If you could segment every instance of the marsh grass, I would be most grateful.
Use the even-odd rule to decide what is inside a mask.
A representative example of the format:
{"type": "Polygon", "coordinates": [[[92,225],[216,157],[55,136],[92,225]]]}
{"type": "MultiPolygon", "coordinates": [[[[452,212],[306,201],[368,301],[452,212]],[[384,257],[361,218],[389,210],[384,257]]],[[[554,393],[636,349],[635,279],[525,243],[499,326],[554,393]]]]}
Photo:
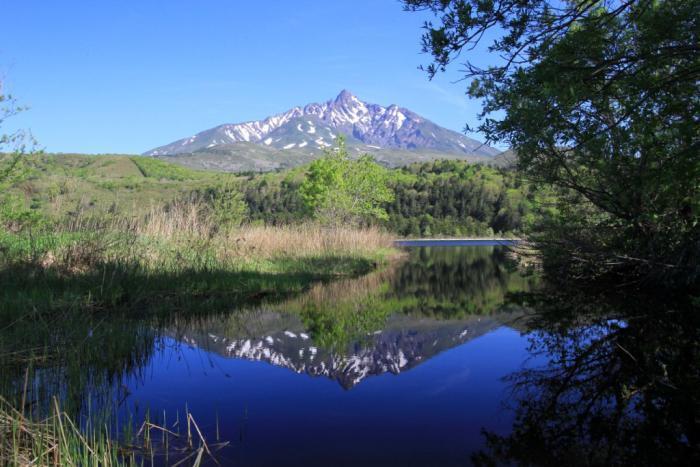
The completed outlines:
{"type": "Polygon", "coordinates": [[[115,434],[115,426],[109,418],[92,418],[82,425],[61,409],[58,400],[54,397],[50,414],[38,419],[27,416],[0,396],[0,465],[25,466],[96,466],[107,467],[127,465],[186,465],[199,466],[205,460],[213,460],[217,465],[216,452],[230,443],[217,439],[213,442],[208,442],[203,435],[193,415],[185,409],[181,428],[179,415],[171,425],[167,425],[164,419],[158,424],[150,420],[150,413],[146,414],[137,430],[131,422],[121,428],[121,433],[115,434]]]}
{"type": "MultiPolygon", "coordinates": [[[[79,308],[50,313],[28,312],[17,317],[7,325],[5,312],[0,329],[0,465],[29,465],[33,459],[35,465],[117,465],[123,462],[133,465],[170,465],[170,460],[189,458],[188,465],[199,456],[198,449],[204,461],[210,457],[198,435],[185,436],[182,429],[190,415],[171,417],[168,425],[165,415],[155,420],[148,410],[144,413],[124,403],[130,391],[120,383],[128,375],[139,378],[144,367],[162,344],[157,321],[165,317],[149,316],[134,319],[116,311],[106,315],[79,308]]],[[[209,444],[208,448],[212,453],[220,444],[209,444]]],[[[197,423],[193,419],[187,422],[192,426],[197,423]]]]}
{"type": "Polygon", "coordinates": [[[215,215],[206,204],[194,201],[176,201],[162,207],[152,209],[143,216],[128,217],[105,214],[100,216],[79,214],[49,227],[23,229],[18,232],[0,231],[0,277],[7,286],[1,293],[6,305],[48,308],[76,306],[114,307],[118,305],[130,306],[164,298],[195,297],[199,300],[220,295],[240,299],[265,295],[299,291],[313,282],[343,275],[352,276],[368,272],[392,255],[390,235],[377,229],[326,228],[312,224],[276,227],[254,226],[233,227],[217,225],[215,215]]]}
{"type": "Polygon", "coordinates": [[[79,429],[75,422],[66,413],[61,410],[56,399],[50,416],[37,420],[27,416],[0,397],[0,461],[1,465],[76,466],[80,465],[89,466],[109,466],[124,465],[135,460],[134,455],[126,452],[111,442],[106,428],[88,431],[79,429]]]}
{"type": "Polygon", "coordinates": [[[377,228],[356,229],[339,227],[327,228],[313,224],[307,224],[298,226],[266,227],[243,227],[233,235],[241,240],[251,253],[255,251],[265,257],[280,257],[288,255],[293,250],[293,255],[312,256],[342,255],[359,256],[372,256],[378,251],[387,250],[392,246],[393,236],[377,228]]]}
{"type": "MultiPolygon", "coordinates": [[[[166,206],[152,209],[142,217],[79,214],[49,228],[35,229],[24,229],[20,232],[0,231],[0,256],[5,264],[38,262],[44,268],[82,263],[87,267],[110,260],[137,261],[143,265],[159,267],[177,247],[181,250],[175,256],[181,260],[186,253],[185,247],[196,249],[198,253],[206,253],[221,263],[289,258],[333,256],[372,256],[387,252],[392,246],[393,235],[374,227],[364,228],[326,227],[312,223],[272,227],[268,226],[241,226],[233,229],[216,224],[210,210],[203,202],[173,202],[166,206]]],[[[198,266],[187,262],[179,265],[183,268],[198,266]]]]}

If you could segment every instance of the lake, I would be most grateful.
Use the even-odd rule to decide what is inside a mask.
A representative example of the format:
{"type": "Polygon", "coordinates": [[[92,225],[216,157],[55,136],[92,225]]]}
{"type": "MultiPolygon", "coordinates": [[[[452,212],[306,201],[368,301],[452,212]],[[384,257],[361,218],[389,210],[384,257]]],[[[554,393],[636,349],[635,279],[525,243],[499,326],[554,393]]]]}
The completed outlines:
{"type": "MultiPolygon", "coordinates": [[[[133,316],[114,321],[94,320],[72,324],[68,330],[54,329],[56,346],[65,346],[62,364],[38,371],[31,392],[37,401],[51,393],[60,394],[66,405],[83,414],[117,404],[120,423],[145,416],[175,431],[184,430],[185,410],[190,413],[221,464],[243,466],[466,465],[491,459],[538,463],[553,459],[605,463],[609,456],[623,457],[644,447],[644,437],[633,438],[634,428],[651,423],[644,390],[633,391],[657,373],[657,363],[641,360],[640,335],[647,339],[652,328],[654,343],[678,331],[672,320],[630,320],[613,306],[597,306],[583,314],[578,304],[591,302],[587,296],[542,302],[538,277],[517,271],[505,246],[487,242],[465,246],[407,246],[405,258],[384,269],[362,277],[316,285],[303,294],[280,301],[192,316],[178,311],[167,319],[143,321],[133,316]],[[621,399],[621,387],[633,392],[621,399]]],[[[693,419],[671,425],[664,407],[651,414],[661,420],[652,431],[670,430],[661,441],[678,456],[694,452],[693,419]]],[[[695,407],[698,398],[679,390],[648,395],[655,400],[695,407]]],[[[697,355],[696,336],[688,330],[686,354],[697,355]]],[[[672,354],[665,357],[667,379],[679,363],[672,354]]],[[[155,457],[156,465],[180,460],[175,450],[167,457],[155,457]]]]}

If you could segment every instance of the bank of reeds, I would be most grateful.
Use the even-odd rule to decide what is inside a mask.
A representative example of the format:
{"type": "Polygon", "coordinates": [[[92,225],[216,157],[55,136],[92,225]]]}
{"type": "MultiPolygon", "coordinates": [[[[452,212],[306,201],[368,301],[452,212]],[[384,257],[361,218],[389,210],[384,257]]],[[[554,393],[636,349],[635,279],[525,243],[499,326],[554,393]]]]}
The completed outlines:
{"type": "Polygon", "coordinates": [[[18,302],[18,306],[34,306],[31,302],[43,293],[52,294],[46,301],[62,307],[59,295],[88,298],[104,307],[117,303],[128,306],[150,295],[157,297],[190,294],[199,297],[222,292],[242,298],[276,293],[297,292],[317,280],[340,276],[353,276],[371,271],[393,253],[391,235],[376,228],[325,227],[313,223],[275,227],[252,225],[237,226],[218,223],[216,214],[205,203],[177,202],[151,210],[144,216],[83,215],[79,213],[52,225],[32,226],[14,232],[0,228],[0,277],[13,283],[13,287],[5,290],[5,299],[13,301],[7,294],[33,289],[18,302]]]}
{"type": "Polygon", "coordinates": [[[235,242],[242,243],[247,253],[251,255],[257,254],[267,258],[271,258],[283,256],[319,256],[331,254],[373,256],[378,252],[390,248],[392,244],[392,235],[375,228],[356,229],[343,227],[326,228],[315,224],[304,224],[302,225],[274,227],[252,226],[245,226],[233,232],[227,239],[227,243],[235,242]]]}
{"type": "Polygon", "coordinates": [[[236,227],[218,225],[208,211],[205,205],[193,202],[172,204],[164,208],[154,209],[140,222],[133,225],[139,234],[152,238],[171,239],[193,238],[206,239],[216,250],[237,256],[261,258],[266,259],[283,256],[318,256],[326,254],[369,255],[391,247],[393,237],[388,233],[377,228],[327,227],[313,223],[277,226],[247,225],[236,227]]]}
{"type": "MultiPolygon", "coordinates": [[[[377,228],[327,227],[312,223],[278,226],[245,225],[236,227],[219,225],[203,204],[192,202],[177,202],[161,208],[153,209],[145,216],[131,218],[123,216],[90,216],[78,215],[66,221],[41,230],[29,229],[14,233],[4,232],[2,248],[5,263],[13,261],[35,262],[44,267],[64,265],[75,268],[80,264],[107,260],[136,261],[145,265],[157,266],[159,261],[170,254],[182,259],[186,253],[185,249],[194,245],[223,263],[238,261],[283,258],[315,257],[327,255],[362,256],[375,256],[392,247],[392,235],[377,228]]],[[[194,266],[182,260],[181,267],[194,266]]],[[[91,264],[81,264],[87,268],[91,264]]]]}
{"type": "Polygon", "coordinates": [[[40,466],[114,466],[123,464],[134,457],[119,450],[110,440],[109,436],[101,430],[88,434],[82,433],[71,418],[66,413],[61,411],[56,400],[50,416],[37,420],[27,416],[0,397],[0,465],[25,466],[33,465],[40,466]]]}
{"type": "Polygon", "coordinates": [[[153,423],[147,415],[137,430],[131,425],[124,426],[121,433],[116,433],[108,427],[109,421],[98,423],[96,417],[89,420],[90,427],[83,427],[59,406],[58,400],[54,398],[50,415],[40,418],[27,416],[0,396],[0,465],[49,467],[54,466],[85,467],[111,467],[133,465],[183,465],[200,466],[204,460],[213,460],[216,465],[216,451],[228,445],[228,441],[217,440],[209,442],[204,438],[198,425],[191,413],[185,411],[183,420],[176,419],[175,423],[168,426],[153,423]]]}

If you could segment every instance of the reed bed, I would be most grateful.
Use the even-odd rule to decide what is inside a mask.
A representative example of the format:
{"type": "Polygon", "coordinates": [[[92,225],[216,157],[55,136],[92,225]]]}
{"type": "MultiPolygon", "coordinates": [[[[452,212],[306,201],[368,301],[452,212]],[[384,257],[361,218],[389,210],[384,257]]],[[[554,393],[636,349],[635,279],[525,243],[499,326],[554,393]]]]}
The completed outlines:
{"type": "Polygon", "coordinates": [[[133,227],[138,234],[153,237],[168,239],[180,238],[190,236],[208,239],[214,236],[222,230],[216,223],[209,208],[203,203],[195,202],[176,201],[165,206],[151,209],[144,217],[133,223],[133,227]]]}
{"type": "Polygon", "coordinates": [[[212,442],[206,440],[192,414],[185,410],[182,422],[179,417],[170,425],[152,423],[148,413],[137,431],[130,425],[124,427],[120,438],[115,438],[108,427],[108,420],[98,424],[95,420],[90,420],[90,425],[98,428],[82,428],[61,407],[54,397],[50,416],[40,419],[30,418],[0,397],[0,465],[17,466],[31,466],[110,467],[134,465],[182,465],[199,466],[206,460],[212,460],[215,464],[220,465],[216,458],[216,452],[229,445],[229,441],[223,441],[218,438],[212,442]]]}
{"type": "Polygon", "coordinates": [[[332,254],[361,255],[370,255],[379,251],[391,248],[393,240],[392,236],[386,232],[374,227],[360,229],[343,227],[326,227],[315,224],[304,224],[275,227],[263,226],[244,226],[230,233],[225,240],[228,244],[236,243],[243,246],[242,250],[249,254],[258,255],[265,258],[271,258],[283,256],[320,256],[332,254]]]}
{"type": "Polygon", "coordinates": [[[0,465],[17,466],[103,466],[108,467],[126,464],[132,456],[124,453],[111,442],[106,432],[88,434],[82,433],[73,421],[66,413],[61,411],[55,399],[51,415],[38,421],[28,417],[0,397],[0,465]]]}
{"type": "Polygon", "coordinates": [[[22,309],[57,310],[69,307],[130,310],[136,303],[141,307],[159,304],[164,308],[228,302],[231,306],[248,301],[287,296],[305,290],[317,281],[365,274],[388,262],[398,251],[392,248],[392,235],[375,227],[355,228],[339,226],[330,227],[312,223],[279,226],[239,225],[219,221],[223,216],[206,204],[195,201],[177,201],[137,216],[118,216],[110,213],[92,214],[79,213],[49,225],[13,232],[0,228],[0,280],[8,285],[0,294],[0,300],[20,314],[22,309]]]}
{"type": "MultiPolygon", "coordinates": [[[[166,207],[151,210],[142,221],[134,224],[135,231],[144,236],[168,240],[188,238],[207,239],[213,247],[226,252],[244,256],[248,255],[266,259],[283,256],[317,256],[325,254],[334,254],[367,255],[392,246],[393,236],[377,227],[354,228],[350,227],[328,227],[313,223],[306,223],[280,226],[244,225],[235,227],[218,225],[205,205],[195,202],[177,202],[166,207]]],[[[129,228],[121,224],[120,229],[129,228]]]]}
{"type": "Polygon", "coordinates": [[[45,229],[18,233],[0,232],[0,264],[23,263],[46,269],[53,269],[65,274],[85,273],[99,268],[105,263],[131,264],[150,270],[194,270],[211,269],[234,270],[250,266],[259,267],[266,261],[330,257],[381,259],[391,252],[393,236],[378,228],[328,227],[313,223],[307,223],[281,226],[247,225],[237,226],[219,224],[210,208],[203,203],[178,201],[165,206],[153,208],[145,215],[132,217],[103,214],[98,216],[79,214],[45,229]]]}

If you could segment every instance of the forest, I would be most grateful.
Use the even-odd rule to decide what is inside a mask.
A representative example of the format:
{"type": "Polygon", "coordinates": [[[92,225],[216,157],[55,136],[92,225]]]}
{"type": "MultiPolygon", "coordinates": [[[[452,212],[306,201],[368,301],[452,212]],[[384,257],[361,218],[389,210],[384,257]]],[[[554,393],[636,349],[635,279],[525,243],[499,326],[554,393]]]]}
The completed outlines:
{"type": "MultiPolygon", "coordinates": [[[[391,171],[389,183],[394,193],[394,200],[382,204],[388,216],[385,220],[370,220],[401,236],[416,237],[439,236],[489,236],[520,233],[526,225],[534,221],[537,191],[532,184],[524,183],[514,170],[451,160],[440,160],[412,165],[391,171]]],[[[310,214],[299,190],[304,180],[303,170],[294,170],[284,174],[249,175],[241,185],[250,221],[274,225],[302,221],[310,214]]]]}

